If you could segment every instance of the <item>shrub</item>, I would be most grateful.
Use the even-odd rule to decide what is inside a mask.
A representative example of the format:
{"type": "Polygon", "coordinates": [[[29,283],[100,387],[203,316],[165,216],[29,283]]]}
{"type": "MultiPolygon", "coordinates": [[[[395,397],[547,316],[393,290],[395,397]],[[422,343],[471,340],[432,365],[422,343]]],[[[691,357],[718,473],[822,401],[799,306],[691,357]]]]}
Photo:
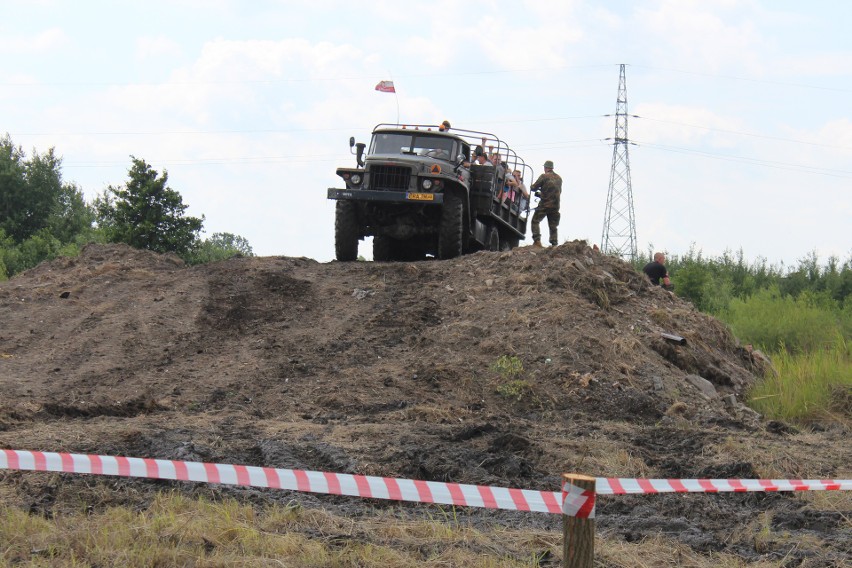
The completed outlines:
{"type": "Polygon", "coordinates": [[[521,379],[516,379],[500,385],[496,388],[496,392],[501,396],[505,398],[519,401],[532,392],[532,387],[528,381],[521,379]]]}
{"type": "Polygon", "coordinates": [[[503,355],[498,358],[496,362],[492,366],[492,370],[498,373],[505,378],[511,378],[519,375],[524,372],[523,364],[518,357],[514,356],[503,355]]]}
{"type": "Polygon", "coordinates": [[[200,264],[224,260],[236,256],[254,256],[251,246],[245,238],[240,236],[229,233],[214,233],[210,238],[202,241],[186,259],[189,264],[200,264]]]}

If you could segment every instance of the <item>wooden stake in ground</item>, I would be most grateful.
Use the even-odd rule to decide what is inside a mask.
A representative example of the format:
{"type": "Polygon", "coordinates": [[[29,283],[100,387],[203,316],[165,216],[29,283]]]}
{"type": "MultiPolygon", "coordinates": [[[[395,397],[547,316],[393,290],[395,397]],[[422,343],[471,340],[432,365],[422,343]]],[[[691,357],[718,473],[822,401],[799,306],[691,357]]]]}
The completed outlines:
{"type": "Polygon", "coordinates": [[[577,474],[563,474],[563,563],[566,568],[593,568],[594,556],[595,512],[595,478],[577,474]]]}

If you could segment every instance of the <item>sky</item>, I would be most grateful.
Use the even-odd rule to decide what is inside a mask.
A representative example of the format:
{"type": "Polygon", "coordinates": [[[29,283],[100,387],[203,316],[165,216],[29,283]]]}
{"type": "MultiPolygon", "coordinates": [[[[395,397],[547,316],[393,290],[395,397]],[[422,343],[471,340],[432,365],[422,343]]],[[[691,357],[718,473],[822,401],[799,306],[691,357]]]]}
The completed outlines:
{"type": "MultiPolygon", "coordinates": [[[[563,178],[560,239],[601,243],[612,162],[619,64],[626,64],[629,158],[638,248],[684,255],[691,247],[709,257],[742,249],[747,259],[791,264],[811,253],[850,259],[852,242],[852,3],[820,0],[681,0],[410,2],[172,0],[168,1],[0,0],[0,129],[29,155],[53,148],[63,160],[63,180],[79,185],[88,200],[126,181],[132,155],[167,173],[170,187],[181,194],[189,216],[204,216],[204,238],[223,231],[247,238],[256,255],[307,257],[323,262],[333,260],[334,202],[327,199],[327,187],[344,187],[334,170],[355,165],[348,143],[350,135],[365,143],[377,123],[439,124],[445,118],[458,128],[494,133],[540,173],[546,159],[563,178]],[[396,95],[374,90],[380,80],[394,80],[396,95]]],[[[371,259],[369,239],[358,252],[371,259]]]]}

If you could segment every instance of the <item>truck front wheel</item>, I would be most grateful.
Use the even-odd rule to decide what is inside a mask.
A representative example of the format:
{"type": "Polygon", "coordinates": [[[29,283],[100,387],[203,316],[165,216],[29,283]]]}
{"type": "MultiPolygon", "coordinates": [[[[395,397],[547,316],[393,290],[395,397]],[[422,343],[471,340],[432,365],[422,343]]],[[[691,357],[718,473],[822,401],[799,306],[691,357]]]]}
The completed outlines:
{"type": "Polygon", "coordinates": [[[464,205],[462,200],[455,192],[447,192],[444,196],[443,208],[441,214],[438,238],[438,257],[441,259],[448,259],[457,257],[462,254],[463,244],[463,225],[464,205]]]}
{"type": "Polygon", "coordinates": [[[379,262],[385,262],[394,260],[393,255],[393,243],[389,237],[382,235],[375,235],[373,241],[373,260],[379,262]]]}
{"type": "Polygon", "coordinates": [[[336,204],[335,235],[335,250],[337,261],[353,261],[357,259],[359,234],[358,236],[358,222],[356,206],[353,202],[338,200],[336,204]]]}

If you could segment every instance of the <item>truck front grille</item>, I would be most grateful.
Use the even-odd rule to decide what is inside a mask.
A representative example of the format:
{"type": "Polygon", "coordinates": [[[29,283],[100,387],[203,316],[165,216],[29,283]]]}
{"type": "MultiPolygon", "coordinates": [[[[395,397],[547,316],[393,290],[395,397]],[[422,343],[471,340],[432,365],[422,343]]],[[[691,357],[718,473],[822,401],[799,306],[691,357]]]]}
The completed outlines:
{"type": "Polygon", "coordinates": [[[391,166],[373,165],[370,170],[370,189],[375,190],[408,191],[411,172],[409,167],[391,166]]]}

